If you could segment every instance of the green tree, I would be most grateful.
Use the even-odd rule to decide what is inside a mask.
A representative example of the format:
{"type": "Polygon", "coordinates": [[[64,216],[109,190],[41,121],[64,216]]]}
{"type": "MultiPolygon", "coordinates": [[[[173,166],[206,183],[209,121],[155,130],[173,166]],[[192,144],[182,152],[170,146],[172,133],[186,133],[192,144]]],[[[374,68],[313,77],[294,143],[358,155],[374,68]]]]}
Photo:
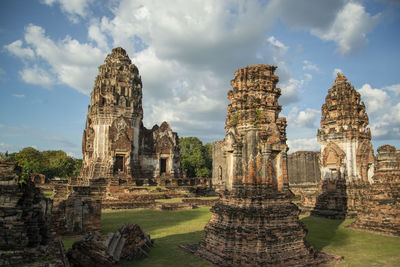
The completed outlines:
{"type": "Polygon", "coordinates": [[[182,169],[186,169],[188,177],[211,177],[211,167],[212,163],[211,158],[211,145],[207,143],[204,147],[202,143],[197,137],[181,137],[180,140],[181,162],[182,169]]]}
{"type": "Polygon", "coordinates": [[[77,177],[79,176],[82,165],[82,159],[74,159],[74,169],[71,175],[73,177],[77,177]]]}
{"type": "MultiPolygon", "coordinates": [[[[211,143],[206,143],[204,146],[205,159],[206,167],[211,171],[212,169],[212,147],[211,143]]],[[[211,178],[211,173],[210,174],[209,178],[210,176],[211,178]]]]}
{"type": "Polygon", "coordinates": [[[22,167],[22,174],[27,175],[31,173],[42,173],[44,169],[45,165],[45,162],[41,154],[41,152],[36,149],[32,147],[28,147],[23,149],[17,153],[14,154],[13,157],[18,163],[18,165],[22,167]]]}
{"type": "Polygon", "coordinates": [[[28,147],[23,149],[17,153],[13,153],[8,156],[12,160],[18,161],[18,165],[22,167],[22,174],[24,178],[28,177],[30,173],[37,173],[44,174],[48,178],[59,177],[63,178],[70,177],[74,177],[78,176],[82,165],[82,159],[75,159],[67,155],[64,151],[60,150],[49,150],[41,152],[32,147],[28,147]]]}

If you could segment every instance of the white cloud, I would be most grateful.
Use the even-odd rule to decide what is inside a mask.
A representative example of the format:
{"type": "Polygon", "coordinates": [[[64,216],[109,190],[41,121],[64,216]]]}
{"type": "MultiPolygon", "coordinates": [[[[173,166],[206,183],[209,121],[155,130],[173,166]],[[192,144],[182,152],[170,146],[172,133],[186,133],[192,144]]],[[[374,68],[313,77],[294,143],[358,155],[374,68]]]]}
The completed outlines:
{"type": "Polygon", "coordinates": [[[23,94],[13,94],[11,95],[17,98],[25,98],[25,95],[23,94]]]}
{"type": "Polygon", "coordinates": [[[333,72],[332,73],[332,77],[335,78],[336,78],[338,73],[343,73],[342,69],[338,68],[334,68],[333,72]]]}
{"type": "MultiPolygon", "coordinates": [[[[133,61],[138,67],[143,80],[143,105],[145,112],[145,124],[150,125],[167,119],[183,137],[192,133],[204,137],[223,135],[223,125],[226,112],[226,93],[231,87],[229,83],[235,70],[244,66],[262,63],[278,65],[279,85],[282,89],[281,104],[285,105],[299,101],[298,95],[305,83],[312,79],[311,73],[305,73],[303,78],[291,76],[289,46],[267,33],[279,17],[290,26],[307,30],[325,40],[332,40],[341,46],[340,39],[352,45],[358,43],[349,41],[353,36],[337,32],[338,36],[329,37],[324,35],[338,30],[338,13],[343,12],[347,3],[343,1],[320,0],[301,1],[273,0],[267,3],[260,1],[180,1],[165,1],[123,0],[113,3],[112,16],[88,20],[88,43],[82,43],[68,36],[61,40],[55,40],[46,35],[43,28],[33,25],[27,26],[25,34],[25,47],[21,42],[20,47],[32,50],[36,58],[51,67],[45,71],[54,75],[55,82],[66,84],[86,94],[90,92],[97,73],[97,66],[102,63],[111,46],[121,46],[125,48],[133,61]]],[[[90,1],[43,0],[45,4],[52,5],[59,4],[62,10],[74,20],[90,17],[90,1]]],[[[351,24],[366,35],[368,28],[359,24],[367,25],[373,18],[361,8],[361,18],[351,24]]],[[[305,127],[310,126],[312,112],[306,110],[296,115],[299,123],[305,127]]],[[[318,70],[318,66],[306,60],[303,67],[309,72],[318,70]]]]}
{"type": "Polygon", "coordinates": [[[290,125],[290,127],[297,128],[297,127],[302,128],[308,128],[315,129],[317,128],[316,123],[319,120],[320,116],[320,111],[318,110],[308,108],[305,110],[299,111],[297,107],[293,107],[289,113],[288,118],[288,125],[290,125]]]}
{"type": "Polygon", "coordinates": [[[98,47],[102,49],[107,51],[110,50],[108,44],[107,40],[107,36],[102,32],[98,24],[96,23],[89,25],[88,34],[88,36],[89,38],[97,43],[98,47]]]}
{"type": "Polygon", "coordinates": [[[374,138],[381,140],[396,140],[400,139],[400,103],[398,103],[394,106],[390,107],[391,108],[386,107],[387,113],[382,116],[382,117],[374,119],[374,121],[371,125],[371,132],[374,138]]]}
{"type": "Polygon", "coordinates": [[[79,17],[84,18],[88,17],[89,11],[89,5],[94,1],[92,0],[42,0],[41,2],[44,4],[51,6],[57,3],[59,4],[62,11],[67,14],[67,15],[71,22],[76,23],[80,22],[79,21],[79,17]]]}
{"type": "Polygon", "coordinates": [[[103,17],[98,29],[113,41],[113,46],[125,47],[139,69],[143,80],[144,119],[147,127],[166,119],[181,136],[195,135],[205,138],[215,137],[219,139],[223,137],[227,102],[226,97],[227,92],[231,87],[229,83],[236,69],[253,64],[264,63],[277,65],[281,82],[278,86],[282,87],[281,103],[292,103],[298,100],[297,92],[303,82],[291,77],[290,70],[285,63],[288,46],[273,36],[265,37],[274,20],[268,5],[253,1],[245,3],[234,1],[204,1],[200,2],[188,1],[164,2],[158,1],[120,1],[119,6],[113,10],[114,18],[103,17]]]}
{"type": "Polygon", "coordinates": [[[279,102],[283,105],[285,105],[299,101],[299,97],[298,97],[297,93],[301,88],[304,83],[304,81],[302,80],[298,80],[293,78],[289,78],[289,80],[280,83],[280,87],[282,90],[282,94],[280,98],[279,97],[279,102]]]}
{"type": "Polygon", "coordinates": [[[309,70],[318,72],[319,70],[320,69],[316,66],[318,65],[313,64],[311,61],[305,60],[303,62],[304,66],[303,64],[303,70],[309,70]]]}
{"type": "Polygon", "coordinates": [[[396,96],[399,96],[400,94],[400,84],[393,84],[395,85],[388,86],[383,89],[388,90],[394,92],[396,96]]]}
{"type": "Polygon", "coordinates": [[[133,54],[132,40],[138,38],[144,43],[151,47],[160,59],[174,60],[184,64],[208,68],[214,71],[232,70],[232,66],[239,67],[245,62],[256,60],[254,52],[264,43],[264,37],[267,31],[272,25],[274,19],[268,15],[270,9],[255,1],[245,3],[238,3],[234,1],[177,1],[173,2],[159,1],[130,1],[126,0],[120,2],[119,6],[114,9],[114,19],[105,18],[101,19],[101,29],[112,37],[114,46],[121,46],[127,48],[129,53],[133,54]]]}
{"type": "Polygon", "coordinates": [[[23,48],[22,46],[23,42],[21,40],[17,40],[3,47],[8,50],[8,51],[16,56],[23,58],[33,59],[35,55],[33,50],[30,48],[23,48]]]}
{"type": "Polygon", "coordinates": [[[304,29],[323,40],[336,42],[337,46],[337,51],[343,55],[348,54],[361,48],[367,41],[366,35],[372,31],[379,20],[381,14],[372,15],[367,12],[362,4],[357,1],[337,0],[299,0],[295,1],[287,0],[272,0],[269,6],[274,10],[274,14],[294,29],[304,29]]]}
{"type": "Polygon", "coordinates": [[[144,122],[147,127],[151,127],[155,123],[159,124],[163,121],[167,121],[180,136],[197,136],[202,137],[203,141],[210,141],[219,139],[223,136],[224,130],[224,121],[227,103],[226,96],[227,90],[220,90],[227,88],[227,83],[222,79],[210,71],[206,70],[195,72],[171,61],[165,60],[161,60],[155,56],[154,52],[149,49],[139,54],[136,60],[139,67],[144,85],[143,93],[144,95],[144,122]]]}
{"type": "MultiPolygon", "coordinates": [[[[93,82],[97,73],[97,66],[101,64],[105,57],[105,52],[88,44],[82,44],[68,36],[63,40],[55,42],[45,35],[44,29],[39,26],[30,24],[26,29],[24,37],[27,44],[34,50],[37,57],[44,60],[50,65],[51,71],[56,77],[59,82],[64,83],[84,94],[89,94],[93,86],[93,82]]],[[[27,83],[40,84],[47,86],[55,82],[50,73],[36,66],[35,67],[26,69],[21,72],[22,77],[27,83]],[[36,72],[40,78],[38,82],[34,75],[36,72]]]]}
{"type": "Polygon", "coordinates": [[[272,36],[267,39],[267,40],[271,45],[276,47],[277,48],[281,50],[285,53],[288,49],[288,46],[286,46],[281,42],[278,40],[273,36],[272,36]]]}
{"type": "Polygon", "coordinates": [[[292,153],[298,151],[320,151],[320,146],[317,141],[316,137],[312,137],[314,138],[308,138],[298,139],[288,140],[287,143],[289,147],[289,149],[288,153],[292,153]]]}
{"type": "Polygon", "coordinates": [[[373,88],[368,84],[364,84],[358,91],[360,94],[366,105],[367,113],[370,119],[370,125],[372,137],[381,140],[400,139],[400,105],[394,96],[393,98],[389,93],[393,93],[396,95],[397,84],[378,89],[380,88],[373,88]]]}
{"type": "Polygon", "coordinates": [[[386,110],[381,107],[387,107],[388,101],[389,103],[389,98],[388,94],[384,91],[380,89],[376,89],[372,88],[369,84],[365,84],[357,91],[361,94],[362,98],[366,105],[367,110],[369,115],[372,115],[372,113],[380,112],[384,112],[386,110]]]}
{"type": "Polygon", "coordinates": [[[52,76],[45,70],[44,69],[40,68],[36,65],[34,65],[33,68],[26,68],[19,72],[20,75],[23,80],[27,83],[38,85],[45,87],[49,87],[54,84],[54,80],[52,76]]]}
{"type": "Polygon", "coordinates": [[[340,54],[345,55],[350,53],[359,49],[367,43],[366,35],[373,29],[378,22],[380,17],[380,14],[373,16],[366,12],[364,6],[356,2],[350,1],[338,12],[334,21],[328,29],[322,29],[316,28],[311,30],[311,33],[319,37],[324,40],[336,42],[338,46],[337,50],[340,54]]]}

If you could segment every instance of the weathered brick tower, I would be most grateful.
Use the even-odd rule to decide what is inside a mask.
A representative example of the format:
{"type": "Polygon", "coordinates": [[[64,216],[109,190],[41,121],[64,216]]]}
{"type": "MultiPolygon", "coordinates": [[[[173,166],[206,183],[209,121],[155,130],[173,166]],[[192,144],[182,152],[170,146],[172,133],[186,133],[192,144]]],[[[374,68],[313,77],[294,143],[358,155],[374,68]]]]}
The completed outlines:
{"type": "Polygon", "coordinates": [[[165,121],[159,128],[156,124],[150,131],[143,126],[142,91],[142,83],[138,69],[132,62],[123,48],[119,47],[113,49],[111,54],[106,57],[104,64],[99,67],[99,72],[91,96],[91,106],[89,104],[82,145],[83,159],[83,164],[80,177],[91,178],[112,178],[116,181],[130,179],[162,177],[180,177],[180,153],[178,144],[179,140],[177,134],[173,132],[165,121]]]}
{"type": "Polygon", "coordinates": [[[343,74],[338,73],[338,76],[330,89],[321,110],[322,115],[321,120],[321,129],[318,130],[318,141],[321,146],[321,173],[322,179],[331,179],[342,178],[349,182],[357,180],[372,182],[372,178],[374,169],[374,156],[371,141],[371,133],[369,128],[367,127],[369,122],[364,103],[360,101],[360,95],[354,88],[343,74]]]}
{"type": "Polygon", "coordinates": [[[230,101],[226,118],[226,135],[224,140],[213,144],[213,163],[214,167],[213,182],[220,190],[221,199],[211,208],[212,216],[205,228],[205,236],[195,250],[196,254],[220,266],[267,266],[271,265],[292,266],[314,265],[325,261],[326,257],[318,257],[316,252],[305,241],[306,231],[305,227],[298,219],[299,211],[296,205],[290,203],[293,195],[288,186],[287,168],[286,119],[278,116],[281,110],[281,105],[277,102],[282,90],[275,87],[279,77],[274,74],[276,67],[268,65],[257,65],[243,68],[235,71],[235,77],[231,82],[233,89],[228,92],[228,97],[230,101]]]}
{"type": "Polygon", "coordinates": [[[360,101],[360,95],[348,81],[346,77],[339,72],[337,78],[329,90],[321,110],[322,115],[321,120],[321,129],[319,129],[317,137],[321,147],[320,162],[321,176],[321,180],[319,184],[318,195],[310,196],[315,198],[315,205],[311,213],[313,215],[326,217],[336,219],[343,219],[346,217],[354,217],[359,209],[364,196],[363,189],[371,183],[374,172],[374,158],[373,149],[371,143],[371,133],[368,127],[368,117],[365,111],[365,107],[364,103],[360,101]]]}

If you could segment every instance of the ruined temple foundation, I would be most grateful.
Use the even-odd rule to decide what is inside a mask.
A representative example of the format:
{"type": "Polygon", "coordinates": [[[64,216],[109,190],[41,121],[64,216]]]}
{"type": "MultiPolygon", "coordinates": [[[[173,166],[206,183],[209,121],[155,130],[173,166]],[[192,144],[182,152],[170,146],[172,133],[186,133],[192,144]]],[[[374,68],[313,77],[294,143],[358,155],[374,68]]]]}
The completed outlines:
{"type": "Polygon", "coordinates": [[[221,200],[211,208],[212,217],[205,228],[206,237],[199,243],[196,254],[218,266],[265,266],[269,265],[290,266],[309,266],[321,264],[335,258],[319,252],[309,245],[305,239],[307,231],[304,225],[298,218],[300,211],[291,201],[294,196],[289,192],[276,192],[275,188],[265,185],[261,186],[237,186],[233,192],[228,191],[221,194],[221,200]]]}
{"type": "Polygon", "coordinates": [[[101,198],[104,194],[103,189],[97,186],[93,185],[94,180],[91,180],[93,184],[86,186],[71,185],[60,182],[61,183],[54,183],[53,193],[54,191],[54,202],[52,212],[53,216],[52,225],[52,229],[59,235],[73,235],[84,234],[88,232],[100,231],[101,227],[101,217],[102,203],[101,198]]]}
{"type": "Polygon", "coordinates": [[[281,90],[275,86],[278,81],[278,76],[274,75],[275,66],[265,65],[258,65],[240,69],[235,72],[235,77],[231,82],[233,89],[229,91],[228,96],[230,101],[226,123],[226,136],[224,140],[213,144],[213,148],[221,151],[213,151],[213,181],[220,190],[221,199],[211,208],[212,217],[205,228],[205,236],[199,244],[185,247],[189,251],[219,266],[265,266],[269,265],[290,266],[304,266],[317,265],[335,258],[316,251],[305,241],[307,231],[304,225],[298,218],[299,210],[296,205],[292,204],[293,195],[288,186],[287,168],[286,119],[278,117],[281,107],[277,101],[281,90]]]}
{"type": "Polygon", "coordinates": [[[395,146],[385,145],[378,148],[378,154],[376,157],[377,164],[374,177],[373,176],[375,182],[365,191],[365,196],[355,222],[350,227],[361,230],[396,236],[400,236],[400,150],[396,150],[395,146]]]}

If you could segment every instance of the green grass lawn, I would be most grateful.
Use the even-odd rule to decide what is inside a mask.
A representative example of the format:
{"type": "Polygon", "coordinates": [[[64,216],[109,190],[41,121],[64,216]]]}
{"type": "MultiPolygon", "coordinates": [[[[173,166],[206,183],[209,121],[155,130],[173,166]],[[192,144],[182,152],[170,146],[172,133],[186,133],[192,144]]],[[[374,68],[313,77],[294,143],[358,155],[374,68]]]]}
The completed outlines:
{"type": "Polygon", "coordinates": [[[344,261],[334,266],[400,266],[400,237],[392,237],[364,232],[347,228],[355,219],[339,220],[332,220],[318,217],[308,216],[301,219],[306,225],[309,232],[307,239],[315,248],[333,254],[344,256],[344,261]]]}
{"type": "MultiPolygon", "coordinates": [[[[209,263],[178,248],[182,244],[199,242],[203,236],[203,229],[210,217],[209,207],[190,210],[164,211],[144,209],[140,210],[110,211],[102,212],[102,234],[115,231],[125,223],[135,223],[140,225],[145,232],[150,234],[152,238],[156,239],[155,246],[152,250],[149,258],[133,262],[122,262],[120,266],[211,266],[209,263]]],[[[301,218],[309,230],[307,240],[317,249],[334,254],[344,256],[344,261],[335,266],[400,266],[400,238],[390,237],[358,231],[346,228],[354,220],[332,220],[309,216],[301,218]]],[[[70,238],[63,240],[66,247],[70,247],[74,239],[70,238]]]]}
{"type": "Polygon", "coordinates": [[[182,203],[182,198],[172,198],[168,199],[155,199],[155,202],[162,203],[182,203]]]}
{"type": "MultiPolygon", "coordinates": [[[[164,203],[182,203],[182,199],[184,198],[171,198],[169,199],[155,199],[155,202],[164,203]]],[[[215,200],[219,198],[218,196],[210,196],[208,197],[188,197],[191,199],[211,200],[215,200]]]]}
{"type": "Polygon", "coordinates": [[[102,214],[102,233],[104,234],[111,231],[115,231],[125,223],[135,223],[140,225],[145,232],[150,234],[152,238],[156,239],[155,246],[151,251],[149,258],[140,260],[135,262],[121,262],[121,266],[152,266],[156,267],[163,266],[211,266],[207,262],[184,251],[177,247],[181,244],[196,243],[203,237],[203,228],[210,218],[209,208],[199,208],[191,210],[163,211],[144,209],[140,210],[118,211],[111,211],[102,214]]]}

